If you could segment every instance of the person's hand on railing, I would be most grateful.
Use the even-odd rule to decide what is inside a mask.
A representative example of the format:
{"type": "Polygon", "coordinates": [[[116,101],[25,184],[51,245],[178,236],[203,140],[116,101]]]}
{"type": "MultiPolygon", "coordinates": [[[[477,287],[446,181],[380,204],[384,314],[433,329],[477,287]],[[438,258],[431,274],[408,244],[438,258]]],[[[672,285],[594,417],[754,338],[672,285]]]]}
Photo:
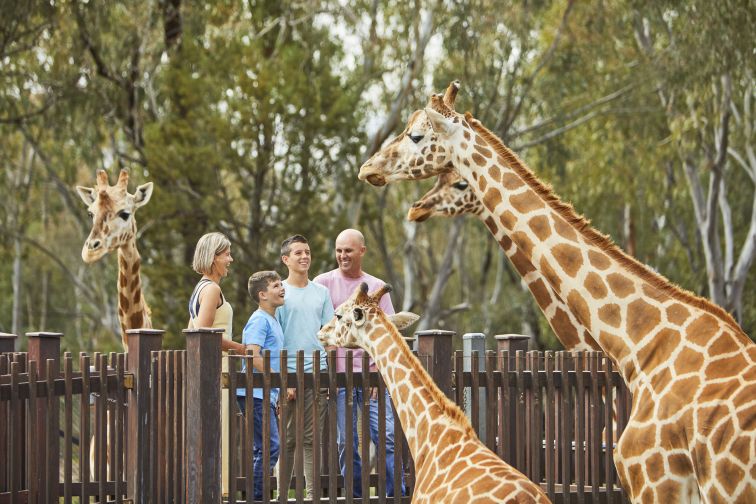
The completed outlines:
{"type": "Polygon", "coordinates": [[[376,387],[371,387],[370,390],[370,400],[376,400],[378,397],[378,388],[376,387]]]}
{"type": "Polygon", "coordinates": [[[286,393],[287,400],[291,401],[296,399],[296,388],[287,388],[287,395],[286,393]]]}

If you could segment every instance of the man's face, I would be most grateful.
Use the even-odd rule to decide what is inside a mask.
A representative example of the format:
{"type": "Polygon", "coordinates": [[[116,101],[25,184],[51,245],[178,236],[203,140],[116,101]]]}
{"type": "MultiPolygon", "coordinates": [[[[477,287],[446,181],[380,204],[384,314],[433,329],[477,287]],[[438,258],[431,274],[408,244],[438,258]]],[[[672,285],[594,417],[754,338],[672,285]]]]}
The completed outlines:
{"type": "Polygon", "coordinates": [[[273,307],[278,307],[284,305],[285,290],[281,280],[277,280],[268,283],[266,291],[260,291],[260,298],[269,301],[273,307]]]}
{"type": "Polygon", "coordinates": [[[361,270],[361,261],[366,249],[358,240],[350,236],[336,238],[335,249],[336,259],[340,270],[345,274],[352,275],[359,273],[361,270]]]}
{"type": "Polygon", "coordinates": [[[283,262],[291,272],[302,273],[306,274],[308,272],[311,262],[311,254],[309,245],[305,243],[296,242],[291,244],[290,248],[290,252],[288,256],[282,256],[282,260],[283,262]]]}

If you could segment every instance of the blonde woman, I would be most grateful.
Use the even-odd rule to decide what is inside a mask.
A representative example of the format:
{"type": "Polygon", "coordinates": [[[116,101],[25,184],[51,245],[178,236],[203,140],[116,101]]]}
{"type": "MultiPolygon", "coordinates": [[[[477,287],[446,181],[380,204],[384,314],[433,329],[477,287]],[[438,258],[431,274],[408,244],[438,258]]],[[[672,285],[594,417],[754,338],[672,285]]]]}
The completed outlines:
{"type": "MultiPolygon", "coordinates": [[[[231,243],[223,233],[214,232],[203,235],[198,241],[193,258],[192,269],[202,275],[189,300],[189,328],[211,327],[224,329],[221,345],[222,351],[233,350],[240,354],[245,354],[245,346],[232,340],[232,329],[233,309],[221,291],[220,282],[228,273],[230,264],[234,261],[231,255],[231,243]]],[[[228,494],[228,467],[229,441],[228,394],[221,391],[221,428],[222,492],[228,494]]],[[[222,371],[228,372],[228,359],[222,359],[222,371]]]]}
{"type": "Polygon", "coordinates": [[[228,274],[229,267],[233,260],[231,253],[231,244],[227,237],[221,233],[215,232],[203,235],[199,240],[195,250],[192,267],[195,271],[203,276],[196,285],[189,301],[189,311],[190,317],[189,328],[210,327],[224,329],[221,347],[223,351],[234,350],[239,353],[244,353],[244,345],[232,341],[232,328],[233,310],[230,304],[223,295],[220,285],[221,280],[228,274]]]}

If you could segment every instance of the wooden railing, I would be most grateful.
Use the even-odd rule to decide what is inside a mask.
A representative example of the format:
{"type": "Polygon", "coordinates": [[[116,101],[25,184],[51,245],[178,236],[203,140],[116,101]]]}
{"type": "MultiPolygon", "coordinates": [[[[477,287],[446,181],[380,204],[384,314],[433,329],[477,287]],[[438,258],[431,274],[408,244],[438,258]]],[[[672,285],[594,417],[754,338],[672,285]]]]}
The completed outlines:
{"type": "MultiPolygon", "coordinates": [[[[268,397],[272,388],[325,389],[330,393],[324,430],[318,430],[314,449],[316,486],[313,502],[353,502],[351,464],[348,460],[346,478],[339,473],[336,440],[336,389],[368,386],[386,390],[378,372],[335,373],[335,353],[328,354],[328,370],[303,373],[304,354],[296,355],[297,372],[242,373],[241,362],[250,357],[229,355],[229,373],[221,373],[219,332],[212,330],[186,331],[187,350],[161,350],[163,331],[154,330],[128,331],[130,354],[60,356],[60,334],[29,333],[29,353],[13,353],[7,336],[0,335],[0,502],[80,502],[210,502],[242,502],[252,493],[252,428],[233,400],[228,401],[230,468],[224,496],[220,473],[220,398],[226,393],[233,399],[237,388],[261,388],[268,397]]],[[[427,331],[416,334],[416,354],[444,393],[464,409],[484,444],[543,487],[554,502],[619,502],[625,498],[618,486],[612,456],[613,446],[626,424],[631,399],[619,376],[602,354],[521,352],[523,339],[500,337],[497,352],[454,352],[449,331],[427,331]]],[[[385,418],[380,417],[377,470],[363,472],[364,502],[410,502],[415,470],[399,422],[395,419],[396,473],[385,475],[385,418]],[[386,498],[385,489],[389,477],[398,484],[403,475],[410,494],[386,498]]],[[[277,493],[278,474],[265,474],[265,500],[305,502],[301,441],[295,454],[295,472],[290,491],[283,497],[277,493]]],[[[346,422],[347,447],[355,435],[368,440],[368,404],[364,404],[356,433],[346,422]]],[[[281,404],[303,419],[302,401],[281,404]]],[[[367,443],[361,443],[361,458],[370,460],[367,443]]]]}

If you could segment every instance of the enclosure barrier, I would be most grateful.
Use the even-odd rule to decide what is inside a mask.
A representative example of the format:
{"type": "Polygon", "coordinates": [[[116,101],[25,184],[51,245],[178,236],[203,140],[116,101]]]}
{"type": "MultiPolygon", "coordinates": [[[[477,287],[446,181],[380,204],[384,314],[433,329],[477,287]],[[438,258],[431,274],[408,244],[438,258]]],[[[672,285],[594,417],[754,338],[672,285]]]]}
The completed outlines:
{"type": "MultiPolygon", "coordinates": [[[[396,454],[395,474],[385,474],[385,414],[380,414],[374,469],[363,471],[360,482],[366,499],[353,499],[352,450],[346,450],[346,478],[340,475],[336,442],[336,392],[338,388],[378,387],[381,402],[386,384],[363,363],[363,373],[335,373],[336,353],[328,353],[328,370],[304,373],[304,353],[296,354],[296,372],[254,373],[240,366],[250,356],[229,355],[229,373],[221,373],[219,332],[210,329],[186,330],[187,350],[162,350],[163,330],[128,330],[129,354],[80,354],[77,371],[70,352],[60,358],[60,333],[29,333],[28,353],[14,352],[15,336],[0,333],[0,502],[121,502],[142,503],[247,502],[254,489],[251,474],[253,423],[240,413],[235,397],[237,388],[248,396],[258,386],[269,399],[272,388],[295,387],[300,398],[306,390],[329,390],[325,428],[314,432],[314,475],[316,483],[312,500],[305,499],[302,436],[304,429],[303,401],[281,402],[281,409],[295,408],[297,448],[294,455],[294,476],[283,496],[277,489],[282,473],[266,473],[263,482],[263,502],[410,502],[415,472],[398,419],[394,417],[396,454]],[[221,494],[220,397],[228,393],[230,463],[226,494],[221,494]],[[387,497],[384,492],[390,477],[397,489],[404,477],[410,495],[387,497]]],[[[485,338],[465,337],[462,351],[453,352],[453,331],[423,331],[415,334],[416,354],[444,393],[465,410],[484,444],[544,488],[553,502],[620,502],[626,499],[618,487],[611,451],[628,420],[630,395],[609,361],[601,353],[525,352],[528,340],[518,335],[497,336],[497,351],[485,351],[485,338]]],[[[355,435],[369,440],[368,406],[364,403],[356,430],[346,422],[347,447],[355,435]]],[[[275,419],[266,416],[262,425],[265,440],[275,419]]],[[[363,462],[372,458],[367,443],[360,443],[363,462]]],[[[270,370],[270,354],[264,356],[264,366],[270,370]]],[[[262,455],[270,458],[270,446],[265,446],[262,455]]],[[[351,394],[347,393],[347,412],[351,407],[351,394]]],[[[350,353],[346,369],[352,369],[350,353]]]]}

